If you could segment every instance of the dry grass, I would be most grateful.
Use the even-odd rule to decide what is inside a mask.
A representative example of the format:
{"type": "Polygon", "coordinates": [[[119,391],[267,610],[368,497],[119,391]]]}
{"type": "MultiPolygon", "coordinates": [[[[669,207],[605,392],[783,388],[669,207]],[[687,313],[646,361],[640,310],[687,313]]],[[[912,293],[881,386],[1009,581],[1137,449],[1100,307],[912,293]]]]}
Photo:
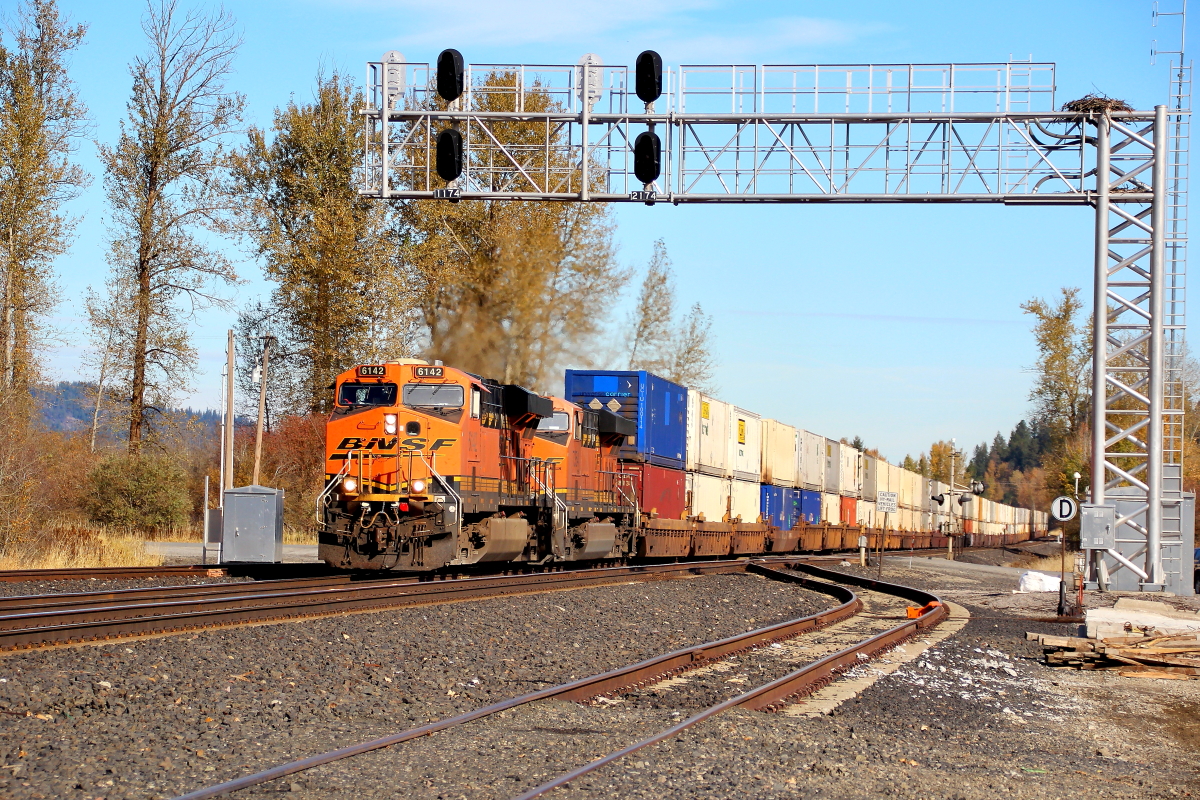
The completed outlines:
{"type": "Polygon", "coordinates": [[[314,545],[318,544],[318,537],[315,528],[297,528],[285,525],[283,543],[289,545],[314,545]]]}
{"type": "MultiPolygon", "coordinates": [[[[1063,563],[1060,555],[1055,555],[1028,559],[1023,558],[1014,560],[1010,565],[1021,569],[1042,572],[1048,574],[1059,574],[1063,563]]],[[[1068,574],[1074,570],[1075,560],[1075,554],[1072,550],[1066,553],[1065,567],[1068,574]]]]}
{"type": "Polygon", "coordinates": [[[72,525],[64,525],[49,528],[38,539],[9,546],[0,555],[0,569],[38,569],[122,566],[156,566],[164,563],[161,555],[147,552],[145,538],[130,532],[72,525]]]}

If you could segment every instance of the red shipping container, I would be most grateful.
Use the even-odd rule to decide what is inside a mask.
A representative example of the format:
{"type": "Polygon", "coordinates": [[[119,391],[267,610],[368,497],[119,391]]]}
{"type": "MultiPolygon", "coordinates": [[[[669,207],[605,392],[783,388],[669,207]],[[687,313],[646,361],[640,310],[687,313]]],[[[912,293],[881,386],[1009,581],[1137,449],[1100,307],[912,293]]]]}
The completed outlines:
{"type": "Polygon", "coordinates": [[[857,526],[857,500],[852,497],[843,497],[840,498],[840,521],[842,525],[853,526],[857,526]]]}
{"type": "Polygon", "coordinates": [[[686,475],[684,471],[647,464],[625,463],[621,464],[621,471],[632,474],[639,504],[642,512],[646,514],[653,512],[660,518],[681,519],[686,509],[686,475]]]}

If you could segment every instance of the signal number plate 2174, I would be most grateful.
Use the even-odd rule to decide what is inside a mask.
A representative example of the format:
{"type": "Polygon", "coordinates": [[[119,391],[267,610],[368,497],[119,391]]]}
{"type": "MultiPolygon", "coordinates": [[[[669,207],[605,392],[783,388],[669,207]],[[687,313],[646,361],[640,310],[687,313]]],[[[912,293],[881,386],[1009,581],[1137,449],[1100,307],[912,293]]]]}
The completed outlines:
{"type": "Polygon", "coordinates": [[[383,365],[366,365],[357,367],[357,374],[362,377],[381,377],[386,375],[386,367],[383,365]]]}
{"type": "Polygon", "coordinates": [[[421,378],[444,378],[444,367],[440,366],[416,366],[414,369],[414,377],[421,378]]]}

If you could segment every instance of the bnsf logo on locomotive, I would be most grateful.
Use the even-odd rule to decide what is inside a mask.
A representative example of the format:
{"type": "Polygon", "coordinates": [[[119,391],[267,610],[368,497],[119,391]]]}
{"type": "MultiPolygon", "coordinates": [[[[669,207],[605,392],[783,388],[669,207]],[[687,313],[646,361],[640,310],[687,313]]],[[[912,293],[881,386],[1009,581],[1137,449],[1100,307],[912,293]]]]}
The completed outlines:
{"type": "MultiPolygon", "coordinates": [[[[398,437],[374,437],[367,439],[360,437],[345,437],[338,445],[337,450],[372,450],[387,451],[394,450],[397,445],[398,437]]],[[[412,451],[424,451],[429,440],[424,437],[410,437],[400,442],[401,449],[412,451]]],[[[435,440],[429,448],[429,452],[435,452],[441,449],[453,446],[457,440],[453,438],[440,438],[435,440]]]]}
{"type": "Polygon", "coordinates": [[[367,365],[357,367],[357,374],[362,377],[381,377],[386,375],[386,367],[383,365],[367,365]]]}
{"type": "Polygon", "coordinates": [[[440,366],[416,366],[413,371],[416,378],[444,378],[444,367],[440,366]]]}

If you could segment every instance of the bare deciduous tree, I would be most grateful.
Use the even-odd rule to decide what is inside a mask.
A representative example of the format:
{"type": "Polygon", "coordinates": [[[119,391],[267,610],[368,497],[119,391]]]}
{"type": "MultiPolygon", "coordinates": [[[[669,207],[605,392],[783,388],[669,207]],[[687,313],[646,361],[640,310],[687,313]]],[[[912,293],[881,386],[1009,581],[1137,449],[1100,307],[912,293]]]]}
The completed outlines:
{"type": "Polygon", "coordinates": [[[161,409],[164,402],[185,386],[196,362],[186,323],[198,309],[225,303],[218,288],[238,281],[234,267],[223,254],[203,239],[205,233],[231,233],[232,196],[225,181],[232,157],[222,142],[240,121],[245,99],[225,86],[241,39],[228,13],[180,12],[177,0],[151,0],[141,25],[149,43],[148,52],[131,63],[133,88],[116,146],[99,146],[110,213],[110,276],[106,284],[107,300],[94,306],[92,326],[115,333],[114,350],[129,397],[129,453],[138,454],[150,414],[161,409]]]}
{"type": "Polygon", "coordinates": [[[628,325],[628,369],[646,369],[680,384],[712,393],[715,362],[712,352],[711,319],[697,302],[679,321],[675,319],[675,287],[671,264],[664,242],[659,240],[655,242],[652,256],[628,325]]]}

